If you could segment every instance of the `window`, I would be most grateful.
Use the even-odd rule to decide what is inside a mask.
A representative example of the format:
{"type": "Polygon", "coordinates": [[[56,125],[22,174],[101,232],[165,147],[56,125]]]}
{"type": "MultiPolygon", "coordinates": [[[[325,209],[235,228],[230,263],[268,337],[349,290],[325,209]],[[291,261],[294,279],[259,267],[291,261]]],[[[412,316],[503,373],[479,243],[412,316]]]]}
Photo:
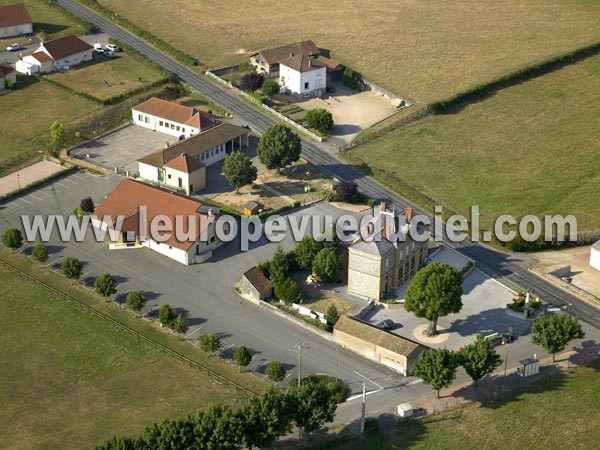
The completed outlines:
{"type": "Polygon", "coordinates": [[[164,126],[167,128],[169,128],[169,123],[168,122],[164,122],[164,126]]]}
{"type": "Polygon", "coordinates": [[[178,131],[180,131],[180,126],[177,126],[176,129],[178,131]]]}
{"type": "Polygon", "coordinates": [[[201,161],[204,160],[204,153],[201,153],[199,156],[199,158],[201,161]]]}
{"type": "Polygon", "coordinates": [[[174,124],[170,124],[170,128],[173,129],[175,129],[175,125],[174,124]]]}
{"type": "Polygon", "coordinates": [[[184,134],[186,131],[184,127],[183,126],[181,130],[184,134]]]}
{"type": "Polygon", "coordinates": [[[159,121],[159,125],[162,126],[164,125],[164,122],[163,121],[159,121]]]}
{"type": "Polygon", "coordinates": [[[180,176],[178,179],[178,187],[181,188],[182,188],[182,179],[180,176]]]}
{"type": "Polygon", "coordinates": [[[305,82],[304,84],[304,88],[307,89],[309,89],[309,82],[305,82]]]}
{"type": "Polygon", "coordinates": [[[168,174],[167,177],[169,179],[171,179],[171,174],[168,174]]]}
{"type": "Polygon", "coordinates": [[[216,237],[214,236],[213,235],[210,239],[210,243],[214,243],[216,241],[216,237]]]}
{"type": "Polygon", "coordinates": [[[144,121],[145,119],[145,123],[149,123],[149,121],[150,121],[148,116],[145,116],[144,121]]]}
{"type": "Polygon", "coordinates": [[[139,121],[143,121],[143,116],[140,114],[138,114],[138,119],[139,121]]]}

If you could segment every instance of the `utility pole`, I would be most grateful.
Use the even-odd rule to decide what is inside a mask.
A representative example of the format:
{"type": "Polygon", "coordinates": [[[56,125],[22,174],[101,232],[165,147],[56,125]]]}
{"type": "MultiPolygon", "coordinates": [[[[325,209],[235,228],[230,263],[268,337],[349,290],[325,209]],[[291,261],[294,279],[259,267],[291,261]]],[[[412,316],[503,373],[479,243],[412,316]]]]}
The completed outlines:
{"type": "Polygon", "coordinates": [[[293,351],[298,354],[298,387],[301,383],[302,361],[302,357],[304,352],[310,349],[309,345],[306,343],[302,341],[297,341],[292,348],[292,352],[293,351]]]}
{"type": "Polygon", "coordinates": [[[368,380],[368,378],[355,371],[352,371],[357,375],[362,378],[362,394],[361,411],[360,430],[361,434],[364,434],[365,428],[366,405],[366,383],[368,380]]]}

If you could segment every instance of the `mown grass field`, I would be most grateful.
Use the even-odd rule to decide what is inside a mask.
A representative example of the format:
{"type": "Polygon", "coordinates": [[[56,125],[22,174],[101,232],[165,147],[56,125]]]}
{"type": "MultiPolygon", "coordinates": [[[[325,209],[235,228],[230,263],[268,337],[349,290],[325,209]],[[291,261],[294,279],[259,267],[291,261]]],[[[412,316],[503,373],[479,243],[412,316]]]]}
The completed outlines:
{"type": "Polygon", "coordinates": [[[318,46],[331,50],[332,56],[353,67],[374,82],[403,95],[425,101],[441,99],[520,67],[549,56],[567,51],[599,39],[600,3],[590,0],[531,0],[525,3],[515,0],[500,2],[489,0],[430,1],[416,2],[409,0],[354,0],[327,2],[307,0],[299,7],[297,2],[285,0],[276,3],[241,0],[235,2],[176,0],[141,0],[137,2],[123,2],[119,0],[99,0],[100,3],[211,67],[221,67],[242,61],[253,51],[311,38],[318,46]],[[178,26],[165,26],[165,18],[178,26]]]}
{"type": "Polygon", "coordinates": [[[46,76],[50,79],[77,92],[85,93],[102,100],[121,95],[164,78],[159,72],[135,58],[123,52],[118,52],[116,57],[112,59],[99,55],[95,55],[94,60],[84,65],[78,66],[67,72],[54,73],[46,76]],[[108,85],[103,82],[107,81],[108,85]]]}
{"type": "Polygon", "coordinates": [[[349,450],[409,449],[414,450],[437,449],[460,450],[491,449],[505,450],[514,449],[588,449],[597,448],[600,437],[600,430],[597,425],[600,418],[600,364],[597,360],[592,367],[583,367],[568,375],[559,375],[541,380],[527,387],[519,388],[494,402],[468,404],[437,415],[414,421],[403,422],[398,432],[386,437],[383,433],[377,433],[366,439],[344,444],[341,448],[349,450]]]}
{"type": "Polygon", "coordinates": [[[353,149],[352,153],[369,163],[378,178],[392,188],[411,197],[406,185],[428,196],[436,202],[462,214],[468,214],[471,205],[479,205],[482,215],[482,225],[488,228],[498,214],[511,214],[520,218],[526,214],[573,214],[577,217],[579,230],[599,229],[600,217],[598,202],[600,194],[600,59],[598,55],[543,76],[498,92],[493,97],[468,106],[459,113],[441,116],[432,116],[353,149]]]}
{"type": "Polygon", "coordinates": [[[90,448],[113,435],[139,435],[147,425],[165,418],[183,415],[203,407],[212,402],[224,402],[236,406],[246,398],[241,393],[143,343],[133,336],[119,331],[111,325],[7,270],[0,267],[0,276],[3,281],[0,287],[0,397],[0,421],[3,431],[0,435],[0,449],[73,449],[90,448]]]}

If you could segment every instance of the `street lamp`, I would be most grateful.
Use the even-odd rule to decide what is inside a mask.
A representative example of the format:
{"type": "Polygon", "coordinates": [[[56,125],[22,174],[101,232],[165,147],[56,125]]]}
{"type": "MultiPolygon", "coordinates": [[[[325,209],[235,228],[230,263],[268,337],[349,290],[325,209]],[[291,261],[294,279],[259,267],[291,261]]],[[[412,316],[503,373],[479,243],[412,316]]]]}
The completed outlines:
{"type": "Polygon", "coordinates": [[[20,180],[20,175],[21,174],[17,173],[18,188],[19,190],[21,189],[20,180]]]}

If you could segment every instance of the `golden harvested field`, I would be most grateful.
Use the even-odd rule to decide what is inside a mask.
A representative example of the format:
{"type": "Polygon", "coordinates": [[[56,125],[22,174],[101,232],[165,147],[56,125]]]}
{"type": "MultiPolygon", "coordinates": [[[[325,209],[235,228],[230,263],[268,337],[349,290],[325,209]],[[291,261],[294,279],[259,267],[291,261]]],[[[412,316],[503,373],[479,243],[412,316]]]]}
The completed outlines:
{"type": "Polygon", "coordinates": [[[178,0],[140,0],[136,2],[124,2],[120,0],[99,0],[102,4],[211,67],[219,67],[243,61],[252,51],[311,38],[321,48],[331,49],[333,57],[361,72],[368,79],[407,97],[426,101],[439,100],[517,68],[556,54],[562,53],[600,39],[600,2],[592,0],[510,0],[499,2],[495,0],[418,1],[410,0],[342,0],[326,2],[316,0],[292,1],[238,0],[234,2],[178,0]]]}

